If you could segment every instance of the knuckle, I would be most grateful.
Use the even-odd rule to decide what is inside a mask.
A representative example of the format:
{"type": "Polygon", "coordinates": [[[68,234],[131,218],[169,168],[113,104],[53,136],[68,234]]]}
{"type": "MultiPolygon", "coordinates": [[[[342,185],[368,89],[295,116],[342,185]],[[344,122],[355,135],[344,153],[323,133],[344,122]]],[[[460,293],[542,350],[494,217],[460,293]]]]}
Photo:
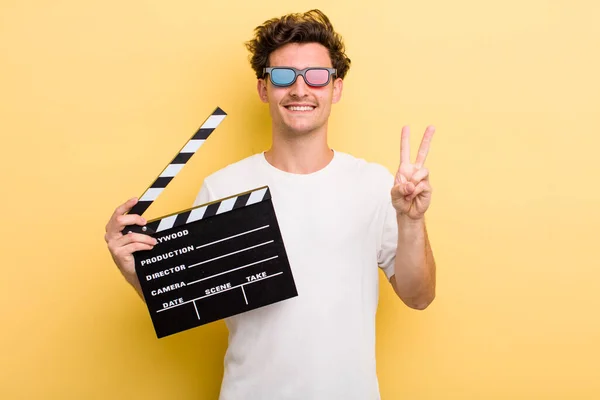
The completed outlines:
{"type": "Polygon", "coordinates": [[[114,254],[118,254],[119,252],[120,247],[114,241],[110,241],[108,245],[109,250],[114,254]]]}
{"type": "Polygon", "coordinates": [[[128,254],[129,253],[127,248],[125,247],[120,247],[116,248],[114,254],[116,255],[114,256],[118,258],[121,260],[127,256],[128,254]]]}
{"type": "Polygon", "coordinates": [[[109,247],[109,249],[112,255],[116,258],[120,258],[121,253],[119,248],[112,246],[113,247],[109,247]]]}

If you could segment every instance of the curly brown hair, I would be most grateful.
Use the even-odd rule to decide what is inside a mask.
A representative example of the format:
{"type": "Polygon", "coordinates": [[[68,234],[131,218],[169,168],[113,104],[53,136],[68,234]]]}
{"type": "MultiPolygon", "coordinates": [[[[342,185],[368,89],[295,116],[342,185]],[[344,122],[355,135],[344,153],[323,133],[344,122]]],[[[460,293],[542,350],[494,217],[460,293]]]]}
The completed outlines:
{"type": "Polygon", "coordinates": [[[268,67],[270,54],[277,49],[289,43],[309,43],[314,42],[319,43],[328,48],[333,68],[337,68],[337,77],[343,79],[349,70],[351,61],[345,53],[345,47],[341,36],[335,32],[329,18],[317,8],[303,13],[291,13],[278,18],[272,18],[254,29],[255,35],[253,39],[245,43],[246,47],[250,52],[250,63],[258,78],[263,78],[263,68],[268,67]]]}

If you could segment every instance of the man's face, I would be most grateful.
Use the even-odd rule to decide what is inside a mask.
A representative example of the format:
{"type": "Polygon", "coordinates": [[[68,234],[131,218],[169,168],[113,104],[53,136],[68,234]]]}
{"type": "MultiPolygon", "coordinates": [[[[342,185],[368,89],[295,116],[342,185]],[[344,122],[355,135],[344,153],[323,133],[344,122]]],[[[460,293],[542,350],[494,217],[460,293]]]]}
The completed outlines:
{"type": "MultiPolygon", "coordinates": [[[[257,87],[259,95],[262,101],[269,104],[274,130],[284,133],[296,135],[311,133],[321,128],[326,127],[332,103],[337,103],[340,99],[343,85],[342,80],[332,75],[331,79],[327,86],[319,87],[310,87],[300,75],[291,86],[285,87],[273,86],[267,74],[263,79],[259,79],[257,87]]],[[[331,60],[327,48],[317,43],[292,43],[284,46],[271,53],[269,67],[283,66],[301,69],[309,67],[332,67],[331,60]]]]}

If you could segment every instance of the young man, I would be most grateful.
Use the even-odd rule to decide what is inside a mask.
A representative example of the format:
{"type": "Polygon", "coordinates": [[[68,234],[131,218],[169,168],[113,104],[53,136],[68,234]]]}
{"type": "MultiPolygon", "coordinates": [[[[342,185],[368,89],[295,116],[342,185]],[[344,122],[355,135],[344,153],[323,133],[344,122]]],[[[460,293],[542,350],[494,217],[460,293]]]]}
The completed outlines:
{"type": "MultiPolygon", "coordinates": [[[[331,106],[341,99],[344,77],[350,66],[341,38],[334,31],[327,17],[316,9],[303,14],[293,14],[270,20],[256,29],[255,38],[246,44],[252,54],[251,63],[257,75],[257,91],[261,100],[268,104],[272,120],[272,148],[230,165],[206,178],[194,203],[198,205],[266,185],[270,187],[277,216],[299,296],[225,319],[230,332],[220,400],[257,399],[345,399],[379,399],[375,354],[375,318],[378,299],[378,266],[382,269],[401,300],[410,308],[425,309],[435,296],[435,265],[425,229],[424,215],[430,204],[431,192],[427,169],[423,166],[434,130],[430,127],[426,130],[414,164],[410,160],[408,128],[402,128],[400,166],[395,177],[383,167],[331,149],[327,141],[327,129],[331,106]]],[[[106,228],[106,239],[113,258],[127,280],[142,295],[134,269],[133,252],[152,248],[156,240],[146,235],[119,233],[125,225],[146,223],[141,216],[124,215],[137,201],[132,199],[116,209],[106,228]]]]}

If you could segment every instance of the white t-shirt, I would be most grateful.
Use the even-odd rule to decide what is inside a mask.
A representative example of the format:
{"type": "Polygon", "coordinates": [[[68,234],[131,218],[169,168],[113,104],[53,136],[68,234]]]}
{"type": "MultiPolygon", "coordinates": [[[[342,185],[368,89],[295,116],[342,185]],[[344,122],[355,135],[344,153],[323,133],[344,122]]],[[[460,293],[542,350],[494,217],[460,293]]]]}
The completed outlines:
{"type": "Polygon", "coordinates": [[[219,400],[374,400],[380,398],[375,356],[375,319],[378,300],[378,265],[389,279],[394,273],[394,262],[397,243],[397,222],[390,195],[394,178],[387,168],[335,151],[333,159],[325,168],[310,174],[291,174],[278,169],[267,162],[262,152],[232,164],[206,178],[195,201],[195,206],[268,185],[298,293],[296,297],[224,319],[229,330],[228,348],[224,360],[224,374],[219,400]]]}

